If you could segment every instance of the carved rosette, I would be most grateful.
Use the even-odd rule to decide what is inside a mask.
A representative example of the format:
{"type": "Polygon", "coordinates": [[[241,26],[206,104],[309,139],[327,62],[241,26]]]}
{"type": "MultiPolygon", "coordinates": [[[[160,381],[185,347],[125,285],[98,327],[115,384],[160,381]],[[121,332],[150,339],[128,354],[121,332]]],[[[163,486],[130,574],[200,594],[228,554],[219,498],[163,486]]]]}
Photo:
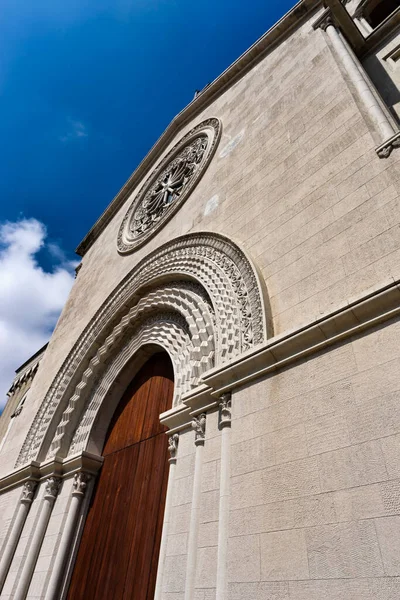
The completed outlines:
{"type": "Polygon", "coordinates": [[[118,251],[122,254],[130,253],[145,243],[166,223],[184,202],[197,184],[209,163],[216,149],[221,133],[221,122],[215,118],[211,118],[196,126],[177,143],[150,175],[144,185],[135,197],[122,222],[118,233],[117,244],[118,251]]]}
{"type": "Polygon", "coordinates": [[[195,445],[203,445],[205,440],[206,415],[204,412],[197,417],[194,417],[192,421],[192,427],[195,432],[195,445]]]}
{"type": "Polygon", "coordinates": [[[22,487],[21,503],[28,504],[32,502],[37,484],[37,482],[30,480],[29,480],[24,483],[23,489],[22,487]]]}
{"type": "Polygon", "coordinates": [[[229,392],[222,395],[219,400],[219,424],[220,428],[226,427],[231,425],[231,393],[229,392]]]}
{"type": "Polygon", "coordinates": [[[176,459],[179,440],[179,434],[175,433],[177,434],[170,435],[168,439],[168,450],[170,455],[169,462],[169,463],[173,464],[176,463],[176,459]]]}
{"type": "Polygon", "coordinates": [[[60,486],[61,481],[58,477],[50,476],[46,481],[44,498],[55,501],[56,497],[57,497],[60,486]]]}
{"type": "Polygon", "coordinates": [[[86,491],[87,485],[90,479],[90,476],[82,472],[79,472],[74,475],[73,487],[72,494],[74,496],[79,496],[83,497],[86,491]]]}

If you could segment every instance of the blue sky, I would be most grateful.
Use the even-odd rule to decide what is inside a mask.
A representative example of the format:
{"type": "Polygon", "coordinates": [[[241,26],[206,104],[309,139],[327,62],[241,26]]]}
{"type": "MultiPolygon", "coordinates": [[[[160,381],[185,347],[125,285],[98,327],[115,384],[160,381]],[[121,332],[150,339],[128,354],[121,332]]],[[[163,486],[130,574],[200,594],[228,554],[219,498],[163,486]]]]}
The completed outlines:
{"type": "MultiPolygon", "coordinates": [[[[187,0],[30,0],[3,0],[0,15],[0,134],[2,142],[0,166],[0,228],[7,222],[21,222],[22,239],[29,237],[28,249],[19,250],[39,276],[35,285],[59,271],[71,272],[75,248],[174,116],[193,98],[194,92],[213,80],[291,7],[294,1],[254,0],[250,3],[234,0],[192,2],[187,0]]],[[[0,295],[0,354],[9,342],[1,329],[9,325],[9,315],[3,306],[12,304],[13,295],[31,291],[19,282],[16,275],[5,302],[0,295]]],[[[10,237],[8,229],[0,229],[0,267],[4,269],[10,253],[16,257],[15,235],[10,237]]],[[[55,315],[66,299],[64,290],[48,315],[40,314],[39,319],[47,324],[34,343],[45,339],[54,325],[55,315]]],[[[29,349],[25,345],[13,362],[24,360],[29,349]]],[[[0,397],[2,392],[0,372],[0,397]]]]}

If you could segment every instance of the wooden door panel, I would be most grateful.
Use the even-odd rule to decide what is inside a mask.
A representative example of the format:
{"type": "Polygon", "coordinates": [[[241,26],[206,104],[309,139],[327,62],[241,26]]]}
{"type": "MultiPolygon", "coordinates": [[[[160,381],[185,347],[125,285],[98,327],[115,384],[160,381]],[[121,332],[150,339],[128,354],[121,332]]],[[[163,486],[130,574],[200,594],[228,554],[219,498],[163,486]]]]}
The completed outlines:
{"type": "Polygon", "coordinates": [[[152,600],[154,593],[168,476],[167,441],[163,428],[159,422],[159,414],[171,408],[173,389],[173,370],[168,357],[164,354],[157,354],[148,361],[128,387],[112,419],[103,451],[104,462],[89,509],[68,594],[68,600],[152,600]]]}

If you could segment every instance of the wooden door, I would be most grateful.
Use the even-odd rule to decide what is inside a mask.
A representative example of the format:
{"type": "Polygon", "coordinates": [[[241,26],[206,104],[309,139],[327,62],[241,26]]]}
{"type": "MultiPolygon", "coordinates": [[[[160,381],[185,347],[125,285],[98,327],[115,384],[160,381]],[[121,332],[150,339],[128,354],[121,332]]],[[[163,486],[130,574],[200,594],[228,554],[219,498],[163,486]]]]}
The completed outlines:
{"type": "Polygon", "coordinates": [[[154,595],[168,474],[167,437],[159,421],[159,414],[171,407],[173,390],[173,372],[171,363],[165,352],[153,356],[142,368],[127,389],[115,413],[109,428],[103,452],[104,462],[89,509],[68,594],[68,600],[152,600],[154,595]]]}

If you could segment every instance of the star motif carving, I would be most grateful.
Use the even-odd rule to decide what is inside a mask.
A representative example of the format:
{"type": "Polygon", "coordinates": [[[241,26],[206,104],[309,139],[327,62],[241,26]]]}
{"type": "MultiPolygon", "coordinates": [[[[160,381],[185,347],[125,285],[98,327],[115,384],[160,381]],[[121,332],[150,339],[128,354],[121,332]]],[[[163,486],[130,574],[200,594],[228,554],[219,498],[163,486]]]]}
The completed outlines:
{"type": "Polygon", "coordinates": [[[209,119],[199,125],[187,134],[170,152],[155,170],[132,203],[121,225],[117,240],[118,250],[123,253],[128,252],[141,245],[168,219],[172,216],[179,206],[188,196],[204,171],[214,152],[221,133],[221,127],[218,119],[209,119]]]}

